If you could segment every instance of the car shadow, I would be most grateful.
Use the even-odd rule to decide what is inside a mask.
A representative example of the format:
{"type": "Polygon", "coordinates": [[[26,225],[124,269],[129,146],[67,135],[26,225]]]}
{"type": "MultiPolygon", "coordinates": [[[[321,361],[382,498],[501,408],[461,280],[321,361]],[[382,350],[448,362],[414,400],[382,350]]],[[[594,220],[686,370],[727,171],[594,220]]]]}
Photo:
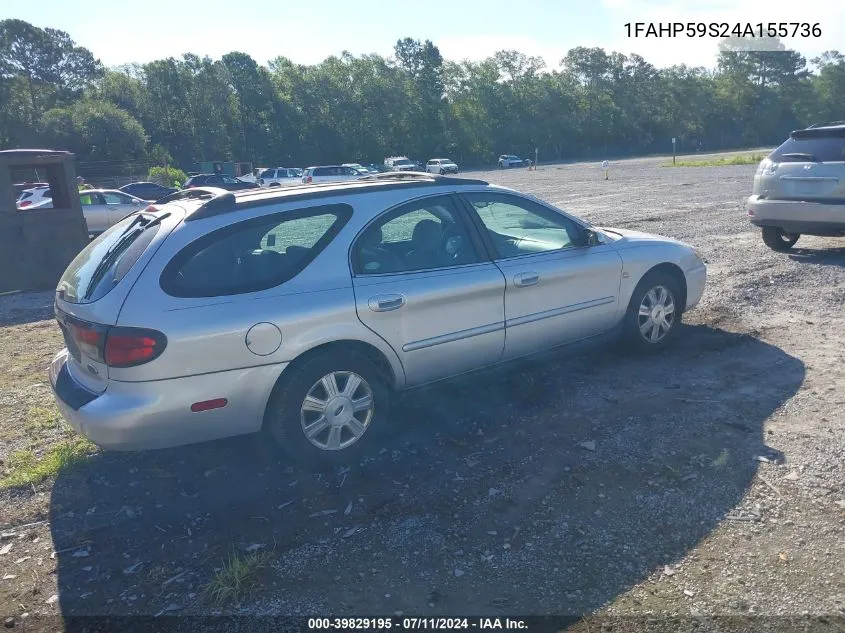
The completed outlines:
{"type": "Polygon", "coordinates": [[[789,258],[796,262],[845,267],[845,247],[812,249],[806,248],[797,248],[793,247],[790,251],[789,258]]]}
{"type": "Polygon", "coordinates": [[[0,327],[26,324],[51,319],[54,315],[53,309],[54,291],[44,291],[12,292],[0,295],[0,327]]]}
{"type": "Polygon", "coordinates": [[[294,470],[262,437],[254,436],[148,453],[100,453],[83,465],[62,469],[52,491],[50,518],[62,615],[85,615],[237,614],[456,615],[552,614],[574,616],[591,612],[678,559],[726,520],[760,521],[759,509],[744,507],[743,498],[763,457],[778,454],[765,445],[764,422],[800,387],[806,371],[801,361],[754,337],[705,326],[685,326],[673,348],[651,357],[624,356],[607,347],[517,366],[448,382],[401,398],[389,417],[402,431],[359,463],[326,471],[294,470]],[[233,556],[254,565],[256,584],[226,604],[213,603],[209,589],[226,585],[226,577],[214,577],[233,556]]]}

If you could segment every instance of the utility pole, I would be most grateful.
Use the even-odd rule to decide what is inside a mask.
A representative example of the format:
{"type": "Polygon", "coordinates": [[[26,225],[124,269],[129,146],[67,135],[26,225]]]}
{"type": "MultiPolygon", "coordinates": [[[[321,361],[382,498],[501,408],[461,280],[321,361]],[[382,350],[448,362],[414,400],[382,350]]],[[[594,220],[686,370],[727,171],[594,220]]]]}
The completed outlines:
{"type": "Polygon", "coordinates": [[[676,137],[672,137],[673,157],[673,166],[676,166],[676,137]]]}

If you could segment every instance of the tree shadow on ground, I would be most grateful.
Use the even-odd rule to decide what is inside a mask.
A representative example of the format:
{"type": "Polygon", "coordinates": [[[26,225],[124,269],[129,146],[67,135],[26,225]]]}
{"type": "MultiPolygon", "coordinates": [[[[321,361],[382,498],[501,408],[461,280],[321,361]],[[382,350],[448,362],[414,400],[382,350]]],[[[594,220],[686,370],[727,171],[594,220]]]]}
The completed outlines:
{"type": "Polygon", "coordinates": [[[704,326],[684,326],[673,349],[651,357],[624,357],[605,347],[574,355],[564,350],[549,359],[450,382],[402,397],[389,418],[403,431],[361,463],[326,472],[294,471],[260,436],[245,437],[179,449],[133,454],[104,453],[61,473],[53,489],[50,521],[55,546],[61,611],[65,616],[146,614],[365,615],[402,613],[420,615],[587,614],[683,555],[727,518],[756,519],[741,505],[765,447],[762,425],[799,388],[806,372],[801,361],[754,337],[704,326]],[[230,553],[266,552],[266,566],[256,573],[256,584],[226,605],[212,605],[202,593],[230,553]]]}

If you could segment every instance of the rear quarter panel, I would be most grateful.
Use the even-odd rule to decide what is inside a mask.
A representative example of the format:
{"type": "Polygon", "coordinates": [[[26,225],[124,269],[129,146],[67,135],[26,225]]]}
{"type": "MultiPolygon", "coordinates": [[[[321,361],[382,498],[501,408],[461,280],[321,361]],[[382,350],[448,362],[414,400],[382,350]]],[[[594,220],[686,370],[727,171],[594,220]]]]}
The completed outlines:
{"type": "Polygon", "coordinates": [[[162,269],[180,250],[201,236],[232,223],[288,209],[295,210],[332,203],[373,204],[373,196],[351,196],[348,201],[338,197],[327,200],[272,205],[186,223],[172,234],[135,285],[120,314],[119,325],[155,328],[164,332],[168,339],[167,347],[162,356],[147,364],[132,368],[110,370],[109,377],[117,380],[134,381],[157,380],[264,365],[279,365],[291,361],[317,346],[342,340],[365,342],[380,350],[390,364],[398,387],[404,386],[404,374],[400,361],[389,345],[362,325],[357,317],[348,261],[349,244],[360,226],[360,213],[353,212],[352,218],[329,245],[295,278],[271,289],[231,296],[202,298],[171,297],[161,289],[159,280],[162,269]],[[250,326],[265,322],[274,324],[281,333],[281,345],[273,352],[263,356],[254,355],[246,346],[246,336],[250,326]]]}

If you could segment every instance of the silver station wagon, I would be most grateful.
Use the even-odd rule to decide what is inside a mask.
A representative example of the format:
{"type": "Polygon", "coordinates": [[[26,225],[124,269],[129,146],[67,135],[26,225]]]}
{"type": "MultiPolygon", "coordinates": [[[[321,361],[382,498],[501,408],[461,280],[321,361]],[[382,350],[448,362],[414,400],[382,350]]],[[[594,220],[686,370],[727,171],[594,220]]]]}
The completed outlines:
{"type": "Polygon", "coordinates": [[[677,332],[683,312],[697,305],[705,287],[706,266],[695,249],[678,241],[637,232],[596,228],[538,199],[479,180],[390,171],[355,181],[237,192],[202,187],[178,192],[119,222],[87,246],[68,267],[56,290],[55,313],[67,346],[53,360],[49,375],[60,411],[73,427],[104,448],[127,450],[162,448],[265,430],[295,459],[306,463],[351,458],[385,430],[402,422],[389,417],[390,393],[618,331],[624,344],[645,351],[662,348],[677,332]]]}

